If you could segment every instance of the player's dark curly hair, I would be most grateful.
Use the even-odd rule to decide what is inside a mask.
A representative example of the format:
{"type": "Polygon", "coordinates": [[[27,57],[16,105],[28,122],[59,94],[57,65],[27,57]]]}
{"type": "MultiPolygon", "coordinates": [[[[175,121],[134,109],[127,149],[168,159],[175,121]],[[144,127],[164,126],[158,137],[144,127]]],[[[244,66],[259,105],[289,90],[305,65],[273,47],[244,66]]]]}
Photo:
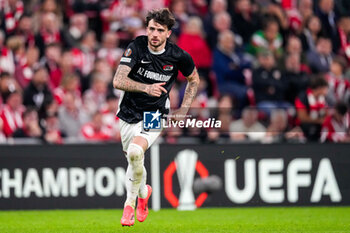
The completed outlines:
{"type": "Polygon", "coordinates": [[[160,8],[162,9],[153,10],[148,13],[146,17],[146,27],[152,19],[156,22],[162,25],[166,25],[169,31],[173,27],[175,23],[175,19],[173,15],[168,8],[160,8]]]}

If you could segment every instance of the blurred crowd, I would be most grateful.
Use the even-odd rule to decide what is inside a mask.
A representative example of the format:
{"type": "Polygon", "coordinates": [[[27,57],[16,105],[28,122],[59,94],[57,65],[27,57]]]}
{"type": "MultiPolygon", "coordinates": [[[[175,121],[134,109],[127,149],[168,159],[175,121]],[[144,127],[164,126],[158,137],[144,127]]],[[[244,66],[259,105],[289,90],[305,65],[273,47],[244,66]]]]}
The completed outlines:
{"type": "MultiPolygon", "coordinates": [[[[168,7],[173,12],[176,22],[170,39],[192,56],[200,75],[201,81],[197,96],[189,114],[198,119],[214,118],[222,121],[221,128],[200,129],[196,128],[171,128],[164,130],[162,140],[168,143],[195,142],[215,143],[220,142],[304,142],[308,141],[335,142],[350,142],[348,110],[350,91],[350,1],[345,0],[105,0],[0,0],[0,142],[5,143],[17,138],[28,138],[56,144],[79,141],[101,141],[120,142],[119,122],[115,115],[118,108],[119,92],[112,87],[112,79],[125,48],[132,39],[145,33],[144,17],[150,9],[168,7]]],[[[187,79],[180,74],[170,94],[171,108],[176,109],[181,104],[187,79]]]]}

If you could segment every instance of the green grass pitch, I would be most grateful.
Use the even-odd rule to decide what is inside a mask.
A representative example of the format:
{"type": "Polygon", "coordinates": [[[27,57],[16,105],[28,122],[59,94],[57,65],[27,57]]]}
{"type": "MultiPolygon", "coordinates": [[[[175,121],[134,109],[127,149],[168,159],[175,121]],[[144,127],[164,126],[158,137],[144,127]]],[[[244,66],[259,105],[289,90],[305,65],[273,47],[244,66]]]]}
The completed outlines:
{"type": "Polygon", "coordinates": [[[23,233],[39,233],[43,232],[52,233],[103,233],[126,232],[140,232],[144,233],[163,232],[175,233],[192,232],[200,233],[209,232],[221,232],[225,233],[230,232],[312,232],[316,233],[331,232],[350,232],[350,207],[299,207],[271,208],[204,208],[193,211],[177,211],[173,209],[164,209],[157,212],[150,211],[149,215],[145,222],[141,223],[136,221],[134,227],[121,227],[120,220],[123,210],[63,210],[41,211],[0,211],[0,233],[14,232],[23,233]]]}

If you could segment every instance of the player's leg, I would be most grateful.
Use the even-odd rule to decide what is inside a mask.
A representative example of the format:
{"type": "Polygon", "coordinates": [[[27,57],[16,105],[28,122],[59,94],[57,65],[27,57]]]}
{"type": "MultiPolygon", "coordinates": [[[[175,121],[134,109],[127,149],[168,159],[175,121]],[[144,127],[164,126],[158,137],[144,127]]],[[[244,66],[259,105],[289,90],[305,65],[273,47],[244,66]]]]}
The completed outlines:
{"type": "Polygon", "coordinates": [[[142,178],[138,194],[139,199],[140,198],[146,198],[148,194],[148,190],[146,182],[147,182],[147,171],[144,165],[143,167],[143,171],[142,178]]]}
{"type": "Polygon", "coordinates": [[[143,172],[144,151],[142,147],[138,144],[134,143],[130,143],[128,147],[127,154],[128,165],[126,175],[126,181],[127,198],[124,204],[124,210],[123,215],[120,223],[124,226],[130,226],[134,225],[135,220],[134,215],[135,204],[136,200],[142,180],[143,172]]]}
{"type": "MultiPolygon", "coordinates": [[[[124,226],[130,226],[134,225],[135,220],[134,216],[134,212],[136,199],[139,189],[140,184],[142,179],[143,167],[143,157],[144,151],[142,144],[140,146],[137,142],[133,141],[135,136],[138,131],[139,126],[136,124],[129,124],[121,120],[120,123],[121,138],[124,152],[126,156],[128,163],[125,182],[126,186],[127,194],[127,198],[124,204],[124,208],[123,215],[121,219],[121,224],[124,226]],[[142,172],[141,174],[140,169],[142,172]]],[[[147,145],[143,146],[147,149],[147,145]]]]}
{"type": "MultiPolygon", "coordinates": [[[[144,166],[144,170],[138,196],[136,213],[138,222],[144,222],[148,215],[148,201],[151,195],[152,191],[152,190],[151,186],[146,184],[147,178],[147,172],[144,166]]],[[[135,139],[139,139],[143,138],[148,141],[147,142],[147,147],[143,149],[145,149],[145,151],[151,146],[161,133],[160,131],[152,132],[141,132],[136,135],[135,139]]]]}
{"type": "Polygon", "coordinates": [[[147,140],[142,137],[136,136],[129,145],[127,152],[128,166],[126,174],[126,178],[127,198],[124,206],[132,206],[134,209],[135,205],[136,199],[139,193],[139,190],[143,180],[143,174],[145,170],[144,165],[144,151],[148,148],[147,140]]]}
{"type": "Polygon", "coordinates": [[[148,143],[146,139],[141,137],[136,136],[129,145],[127,152],[128,166],[126,174],[126,181],[127,197],[126,201],[124,205],[124,211],[123,216],[121,220],[121,224],[124,225],[130,226],[134,224],[134,211],[136,199],[139,192],[140,186],[143,179],[143,174],[145,170],[144,165],[144,151],[148,148],[148,143]]]}

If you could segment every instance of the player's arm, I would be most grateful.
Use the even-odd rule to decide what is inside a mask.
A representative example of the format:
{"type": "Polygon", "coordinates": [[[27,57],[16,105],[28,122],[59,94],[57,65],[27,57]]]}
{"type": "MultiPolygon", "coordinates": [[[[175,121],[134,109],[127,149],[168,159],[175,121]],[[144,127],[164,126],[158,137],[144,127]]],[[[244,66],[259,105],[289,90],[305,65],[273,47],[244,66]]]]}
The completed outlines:
{"type": "Polygon", "coordinates": [[[179,109],[171,114],[173,115],[172,120],[181,120],[184,118],[188,111],[196,95],[198,87],[200,81],[198,73],[196,68],[194,68],[193,72],[188,76],[186,78],[188,82],[186,87],[184,96],[180,109],[179,109]]]}
{"type": "Polygon", "coordinates": [[[196,68],[195,67],[192,73],[192,74],[187,77],[186,78],[188,82],[186,87],[184,96],[183,101],[181,105],[181,108],[189,110],[188,109],[190,108],[193,101],[196,95],[198,87],[200,81],[198,73],[196,68]]]}
{"type": "Polygon", "coordinates": [[[113,88],[118,89],[130,92],[143,92],[148,94],[152,96],[158,97],[161,96],[162,92],[167,93],[167,90],[162,86],[166,83],[165,82],[152,84],[152,85],[141,83],[133,80],[128,77],[129,72],[130,73],[131,69],[129,66],[120,64],[122,65],[119,65],[114,77],[113,82],[113,88]]]}

